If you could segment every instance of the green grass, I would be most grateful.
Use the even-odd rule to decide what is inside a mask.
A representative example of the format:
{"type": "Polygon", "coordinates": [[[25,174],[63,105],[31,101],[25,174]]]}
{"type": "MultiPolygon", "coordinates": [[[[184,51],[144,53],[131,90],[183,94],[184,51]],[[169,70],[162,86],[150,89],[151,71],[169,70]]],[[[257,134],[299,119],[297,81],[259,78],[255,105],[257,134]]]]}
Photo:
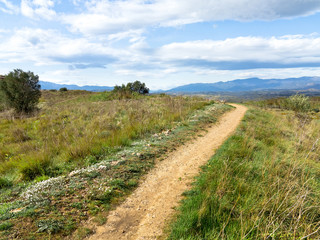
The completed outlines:
{"type": "MultiPolygon", "coordinates": [[[[261,107],[266,109],[271,108],[285,109],[288,107],[287,98],[283,97],[279,97],[277,98],[273,98],[264,100],[256,101],[258,100],[248,101],[247,103],[254,106],[261,107]]],[[[311,111],[315,112],[319,112],[320,108],[320,97],[309,97],[310,101],[310,107],[311,111]]]]}
{"type": "MultiPolygon", "coordinates": [[[[141,97],[137,99],[105,101],[103,97],[106,93],[90,93],[82,91],[55,92],[45,91],[40,103],[41,111],[33,117],[13,120],[4,113],[0,117],[0,174],[8,179],[14,180],[15,182],[32,180],[39,176],[57,176],[87,164],[83,160],[88,156],[92,156],[96,162],[103,156],[113,152],[115,148],[130,145],[131,141],[153,132],[157,132],[171,127],[176,122],[185,120],[194,110],[202,108],[210,103],[201,98],[160,96],[141,97]]],[[[0,181],[0,186],[5,186],[4,181],[0,181]]]]}
{"type": "Polygon", "coordinates": [[[319,116],[315,116],[307,122],[301,123],[292,112],[284,111],[267,111],[251,107],[234,136],[230,137],[217,152],[203,170],[190,191],[186,192],[186,196],[178,212],[177,219],[172,223],[168,235],[170,240],[213,239],[319,239],[320,221],[320,157],[319,137],[320,127],[319,116]]]}
{"type": "Polygon", "coordinates": [[[13,119],[3,112],[0,127],[6,131],[6,135],[0,139],[1,147],[11,146],[4,151],[1,167],[3,171],[0,181],[0,225],[4,224],[4,230],[0,234],[0,239],[62,239],[69,238],[80,239],[93,232],[83,224],[90,218],[97,225],[104,224],[109,211],[122,201],[138,186],[139,178],[154,166],[155,160],[164,157],[167,152],[174,149],[196,135],[198,131],[215,122],[225,112],[231,109],[229,105],[216,104],[200,98],[159,96],[152,96],[127,100],[106,101],[100,98],[104,93],[90,93],[79,91],[69,91],[67,92],[44,92],[40,105],[42,110],[34,117],[13,119]],[[38,144],[36,149],[29,149],[24,144],[34,144],[38,144]],[[25,130],[22,134],[15,132],[17,126],[25,130]],[[75,154],[75,149],[83,154],[79,155],[75,154]]]}
{"type": "Polygon", "coordinates": [[[13,224],[11,222],[7,221],[3,222],[0,224],[0,231],[10,230],[8,229],[12,228],[13,224]]]}

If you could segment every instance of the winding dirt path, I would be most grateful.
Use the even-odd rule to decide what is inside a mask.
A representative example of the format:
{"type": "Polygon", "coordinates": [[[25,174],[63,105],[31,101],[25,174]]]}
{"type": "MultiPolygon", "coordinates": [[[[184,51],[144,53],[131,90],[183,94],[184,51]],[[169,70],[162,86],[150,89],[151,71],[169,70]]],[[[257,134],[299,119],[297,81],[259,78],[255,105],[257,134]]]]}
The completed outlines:
{"type": "Polygon", "coordinates": [[[205,135],[183,145],[173,152],[165,159],[157,164],[155,168],[148,173],[144,182],[128,197],[126,201],[110,213],[106,224],[97,228],[95,234],[90,237],[91,240],[101,239],[110,240],[150,240],[156,239],[162,235],[164,227],[174,212],[174,207],[178,206],[179,202],[182,198],[181,194],[189,188],[190,184],[199,171],[199,167],[205,164],[215,152],[216,149],[229,137],[239,124],[247,109],[243,106],[239,105],[232,105],[237,108],[227,113],[220,119],[219,123],[211,127],[205,135]]]}

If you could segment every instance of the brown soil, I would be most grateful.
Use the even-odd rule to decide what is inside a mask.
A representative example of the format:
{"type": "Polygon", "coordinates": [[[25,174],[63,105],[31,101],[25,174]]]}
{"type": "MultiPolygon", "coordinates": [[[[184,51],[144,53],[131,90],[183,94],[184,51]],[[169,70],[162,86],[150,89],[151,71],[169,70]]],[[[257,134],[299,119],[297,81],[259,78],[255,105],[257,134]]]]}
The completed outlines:
{"type": "Polygon", "coordinates": [[[109,214],[108,219],[106,224],[97,228],[95,234],[90,237],[91,240],[99,239],[116,240],[145,240],[156,239],[163,234],[163,230],[166,224],[170,219],[175,211],[174,209],[182,198],[181,194],[189,188],[190,184],[199,171],[199,167],[205,164],[215,152],[216,149],[229,137],[239,124],[247,109],[243,106],[237,105],[232,105],[237,108],[227,113],[220,119],[219,123],[211,127],[205,135],[197,138],[191,142],[178,148],[177,150],[169,154],[167,158],[157,164],[155,168],[149,172],[145,179],[135,191],[128,197],[126,201],[109,214]]]}

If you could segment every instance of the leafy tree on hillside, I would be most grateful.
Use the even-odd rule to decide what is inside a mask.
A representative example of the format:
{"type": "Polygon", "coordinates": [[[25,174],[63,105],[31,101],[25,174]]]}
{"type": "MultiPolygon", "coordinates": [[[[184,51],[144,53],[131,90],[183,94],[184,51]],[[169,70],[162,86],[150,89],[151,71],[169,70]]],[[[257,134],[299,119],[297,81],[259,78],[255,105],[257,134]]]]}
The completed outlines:
{"type": "Polygon", "coordinates": [[[132,83],[128,83],[127,86],[127,88],[131,90],[130,91],[139,93],[140,94],[148,94],[149,92],[149,88],[146,87],[145,83],[141,83],[140,81],[136,81],[132,83]]]}
{"type": "Polygon", "coordinates": [[[145,83],[141,83],[140,81],[134,81],[136,82],[131,82],[127,83],[127,85],[122,84],[122,86],[115,86],[113,92],[128,92],[135,93],[133,92],[140,94],[148,94],[149,92],[149,88],[146,87],[145,83]]]}
{"type": "Polygon", "coordinates": [[[63,87],[58,90],[61,92],[65,92],[69,90],[65,87],[63,87]]]}
{"type": "Polygon", "coordinates": [[[29,71],[25,72],[20,69],[15,69],[7,75],[6,74],[5,78],[0,80],[0,91],[6,103],[9,107],[14,108],[16,112],[21,113],[29,113],[36,109],[36,106],[39,101],[41,94],[40,88],[39,79],[38,75],[34,75],[34,73],[29,71]]]}
{"type": "Polygon", "coordinates": [[[123,84],[120,86],[116,85],[112,91],[113,92],[123,92],[127,91],[126,87],[127,86],[123,84]]]}

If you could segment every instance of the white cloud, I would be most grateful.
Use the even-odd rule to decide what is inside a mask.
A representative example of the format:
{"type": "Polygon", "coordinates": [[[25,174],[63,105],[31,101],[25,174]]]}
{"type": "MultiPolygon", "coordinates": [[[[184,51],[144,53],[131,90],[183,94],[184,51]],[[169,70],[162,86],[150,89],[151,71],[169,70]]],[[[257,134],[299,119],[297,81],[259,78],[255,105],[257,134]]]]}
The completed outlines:
{"type": "Polygon", "coordinates": [[[47,8],[55,6],[54,5],[54,1],[50,0],[33,0],[33,4],[36,6],[43,7],[47,8]]]}
{"type": "Polygon", "coordinates": [[[18,9],[14,4],[13,4],[7,0],[0,0],[0,11],[5,12],[3,13],[13,14],[18,12],[17,8],[18,9]],[[2,6],[1,4],[2,2],[2,6]]]}
{"type": "Polygon", "coordinates": [[[3,34],[9,33],[9,30],[3,29],[0,28],[0,37],[2,33],[3,34]]]}
{"type": "Polygon", "coordinates": [[[72,3],[76,6],[80,6],[78,5],[84,4],[82,3],[86,0],[72,0],[72,3]]]}
{"type": "Polygon", "coordinates": [[[169,73],[184,71],[188,68],[200,72],[206,70],[230,70],[268,68],[284,68],[315,67],[320,66],[320,36],[316,34],[308,35],[296,35],[266,38],[260,37],[243,37],[231,38],[219,41],[209,40],[190,41],[173,43],[154,49],[149,46],[144,38],[140,36],[141,32],[134,31],[123,34],[110,35],[109,39],[120,39],[129,36],[131,45],[126,47],[120,46],[116,48],[99,39],[80,37],[75,37],[64,35],[55,30],[48,30],[25,28],[3,35],[0,34],[2,44],[0,46],[1,62],[25,62],[30,61],[38,65],[63,64],[69,64],[74,67],[104,67],[111,64],[116,67],[118,71],[128,71],[147,72],[155,71],[169,73]]]}
{"type": "Polygon", "coordinates": [[[22,0],[21,3],[21,12],[24,16],[28,17],[33,18],[34,14],[34,10],[30,7],[30,3],[26,0],[22,0]]]}
{"type": "Polygon", "coordinates": [[[25,28],[9,32],[5,30],[0,30],[0,61],[1,65],[11,65],[11,69],[26,64],[41,69],[54,69],[59,71],[55,73],[48,71],[42,75],[51,80],[58,79],[68,80],[69,75],[74,83],[78,80],[89,85],[92,79],[98,80],[90,84],[102,84],[105,77],[117,79],[108,85],[120,84],[124,80],[138,79],[147,82],[154,88],[167,88],[178,85],[194,82],[212,82],[220,80],[231,80],[236,78],[257,77],[263,78],[320,75],[320,38],[319,34],[305,35],[292,35],[266,38],[260,37],[243,37],[231,38],[219,41],[207,40],[171,43],[155,49],[150,48],[140,32],[131,31],[124,34],[110,35],[110,39],[118,39],[129,38],[130,46],[123,46],[113,47],[101,39],[78,37],[62,34],[56,30],[49,30],[25,28]]]}
{"type": "Polygon", "coordinates": [[[255,37],[244,37],[232,38],[221,41],[206,40],[198,41],[192,41],[181,43],[171,43],[160,48],[157,52],[157,57],[163,61],[196,66],[207,68],[214,67],[218,69],[230,69],[238,67],[245,69],[247,67],[250,69],[250,64],[256,65],[251,68],[256,68],[257,64],[261,63],[258,68],[264,67],[268,68],[268,63],[272,63],[271,68],[284,67],[288,65],[293,67],[300,64],[320,64],[320,37],[312,35],[310,36],[295,36],[287,36],[278,38],[274,37],[269,38],[255,37]],[[243,66],[246,62],[249,66],[243,66]]]}
{"type": "Polygon", "coordinates": [[[21,6],[20,4],[21,13],[25,16],[31,18],[41,18],[49,20],[54,19],[52,18],[56,16],[56,12],[51,8],[53,8],[55,4],[53,0],[21,0],[21,6]]]}
{"type": "Polygon", "coordinates": [[[108,35],[107,40],[112,41],[118,41],[124,39],[130,39],[130,42],[135,42],[140,40],[142,35],[144,31],[141,29],[137,29],[139,30],[131,30],[108,35]]]}
{"type": "Polygon", "coordinates": [[[31,62],[38,65],[71,64],[107,64],[113,61],[117,61],[117,55],[125,57],[127,56],[126,52],[121,50],[116,50],[104,45],[103,43],[95,42],[91,42],[87,39],[83,38],[74,38],[65,36],[54,30],[48,30],[26,28],[15,31],[8,39],[2,39],[2,43],[0,46],[1,62],[31,62]]]}
{"type": "Polygon", "coordinates": [[[124,0],[120,1],[94,0],[96,1],[86,2],[87,12],[79,14],[64,15],[62,18],[64,22],[70,25],[72,30],[88,34],[94,34],[113,33],[137,29],[141,29],[150,26],[177,26],[192,23],[208,21],[227,20],[229,19],[242,21],[261,20],[271,20],[281,18],[288,18],[292,17],[312,14],[320,11],[320,0],[271,0],[267,1],[263,0],[213,0],[209,1],[205,0],[186,0],[182,1],[174,0],[155,0],[151,1],[139,0],[124,0]]]}

